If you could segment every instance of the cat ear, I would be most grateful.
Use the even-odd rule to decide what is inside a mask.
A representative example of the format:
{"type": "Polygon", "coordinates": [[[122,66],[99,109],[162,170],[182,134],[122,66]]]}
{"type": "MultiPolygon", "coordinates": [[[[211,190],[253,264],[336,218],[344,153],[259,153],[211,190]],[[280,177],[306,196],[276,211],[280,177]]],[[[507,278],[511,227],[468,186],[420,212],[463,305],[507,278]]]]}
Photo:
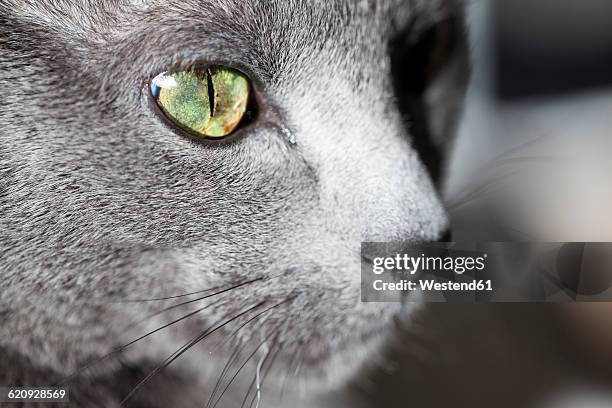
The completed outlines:
{"type": "Polygon", "coordinates": [[[399,108],[405,120],[406,125],[413,139],[413,144],[427,168],[433,180],[438,183],[445,168],[445,164],[462,109],[463,100],[469,76],[469,62],[466,31],[464,25],[463,12],[458,12],[454,15],[443,17],[439,21],[424,27],[416,21],[392,40],[390,45],[393,83],[399,108]]]}

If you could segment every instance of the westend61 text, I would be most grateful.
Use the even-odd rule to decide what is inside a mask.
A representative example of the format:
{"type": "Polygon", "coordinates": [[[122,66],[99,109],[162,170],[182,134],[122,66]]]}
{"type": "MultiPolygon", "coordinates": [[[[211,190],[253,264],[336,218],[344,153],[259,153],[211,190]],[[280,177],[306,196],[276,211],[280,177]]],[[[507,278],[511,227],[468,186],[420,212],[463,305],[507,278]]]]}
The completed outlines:
{"type": "Polygon", "coordinates": [[[381,280],[375,280],[373,283],[374,290],[379,291],[413,291],[417,290],[428,291],[493,291],[492,280],[476,280],[469,282],[453,282],[449,281],[445,282],[438,282],[432,279],[430,280],[420,280],[417,282],[407,280],[403,280],[396,282],[385,282],[381,280]]]}

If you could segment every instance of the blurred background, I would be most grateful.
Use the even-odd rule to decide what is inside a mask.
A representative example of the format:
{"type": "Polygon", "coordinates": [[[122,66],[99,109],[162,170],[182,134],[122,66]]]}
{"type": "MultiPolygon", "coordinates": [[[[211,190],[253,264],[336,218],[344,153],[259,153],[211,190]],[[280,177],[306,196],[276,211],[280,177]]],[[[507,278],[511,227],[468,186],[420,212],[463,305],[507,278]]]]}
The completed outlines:
{"type": "MultiPolygon", "coordinates": [[[[478,0],[470,2],[468,20],[472,58],[472,81],[468,93],[466,109],[449,167],[444,193],[450,212],[454,241],[520,241],[533,242],[612,241],[612,5],[611,0],[478,0]]],[[[374,399],[379,407],[499,407],[578,408],[612,407],[612,303],[575,303],[565,304],[431,304],[405,325],[407,331],[397,339],[386,366],[355,387],[358,395],[374,399]]]]}
{"type": "Polygon", "coordinates": [[[608,0],[476,0],[469,3],[468,24],[471,38],[472,76],[464,118],[449,169],[445,195],[452,215],[454,238],[458,240],[583,241],[612,241],[612,192],[610,154],[612,150],[612,2],[608,0]]]}

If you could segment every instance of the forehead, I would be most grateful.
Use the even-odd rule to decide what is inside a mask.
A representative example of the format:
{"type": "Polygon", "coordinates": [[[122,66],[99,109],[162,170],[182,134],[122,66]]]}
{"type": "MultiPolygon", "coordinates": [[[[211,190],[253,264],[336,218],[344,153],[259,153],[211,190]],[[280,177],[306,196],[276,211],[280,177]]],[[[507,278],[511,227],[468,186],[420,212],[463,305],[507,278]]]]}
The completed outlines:
{"type": "Polygon", "coordinates": [[[127,77],[146,76],[172,67],[182,68],[205,61],[222,63],[236,62],[247,68],[265,83],[272,84],[299,74],[304,78],[315,78],[322,69],[348,79],[376,76],[385,60],[386,44],[394,33],[407,27],[424,27],[452,12],[462,0],[79,0],[41,0],[19,4],[20,0],[5,0],[0,6],[0,16],[14,18],[38,38],[27,45],[46,51],[64,55],[65,64],[87,70],[111,65],[107,72],[131,73],[127,77]],[[140,70],[137,75],[132,74],[134,69],[140,70]]]}
{"type": "Polygon", "coordinates": [[[406,24],[418,18],[428,20],[439,18],[457,5],[461,0],[179,0],[40,0],[23,4],[17,0],[6,0],[0,8],[3,14],[8,13],[21,17],[33,23],[50,26],[59,31],[75,35],[100,34],[113,31],[129,22],[133,25],[160,19],[159,24],[166,23],[170,17],[180,17],[182,25],[188,26],[200,20],[213,24],[225,23],[226,28],[240,28],[271,34],[274,28],[292,29],[297,31],[284,31],[283,35],[295,35],[299,32],[308,32],[312,35],[332,35],[336,28],[349,26],[355,22],[368,22],[368,30],[372,32],[406,24]]]}

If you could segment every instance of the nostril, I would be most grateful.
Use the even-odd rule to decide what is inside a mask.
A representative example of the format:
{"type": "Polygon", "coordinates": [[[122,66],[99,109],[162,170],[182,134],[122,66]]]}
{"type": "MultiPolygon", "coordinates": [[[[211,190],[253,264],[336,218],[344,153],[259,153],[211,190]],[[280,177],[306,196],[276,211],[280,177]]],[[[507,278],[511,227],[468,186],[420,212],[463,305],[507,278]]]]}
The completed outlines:
{"type": "Polygon", "coordinates": [[[450,229],[446,229],[441,235],[437,242],[451,242],[452,240],[452,233],[450,229]]]}

